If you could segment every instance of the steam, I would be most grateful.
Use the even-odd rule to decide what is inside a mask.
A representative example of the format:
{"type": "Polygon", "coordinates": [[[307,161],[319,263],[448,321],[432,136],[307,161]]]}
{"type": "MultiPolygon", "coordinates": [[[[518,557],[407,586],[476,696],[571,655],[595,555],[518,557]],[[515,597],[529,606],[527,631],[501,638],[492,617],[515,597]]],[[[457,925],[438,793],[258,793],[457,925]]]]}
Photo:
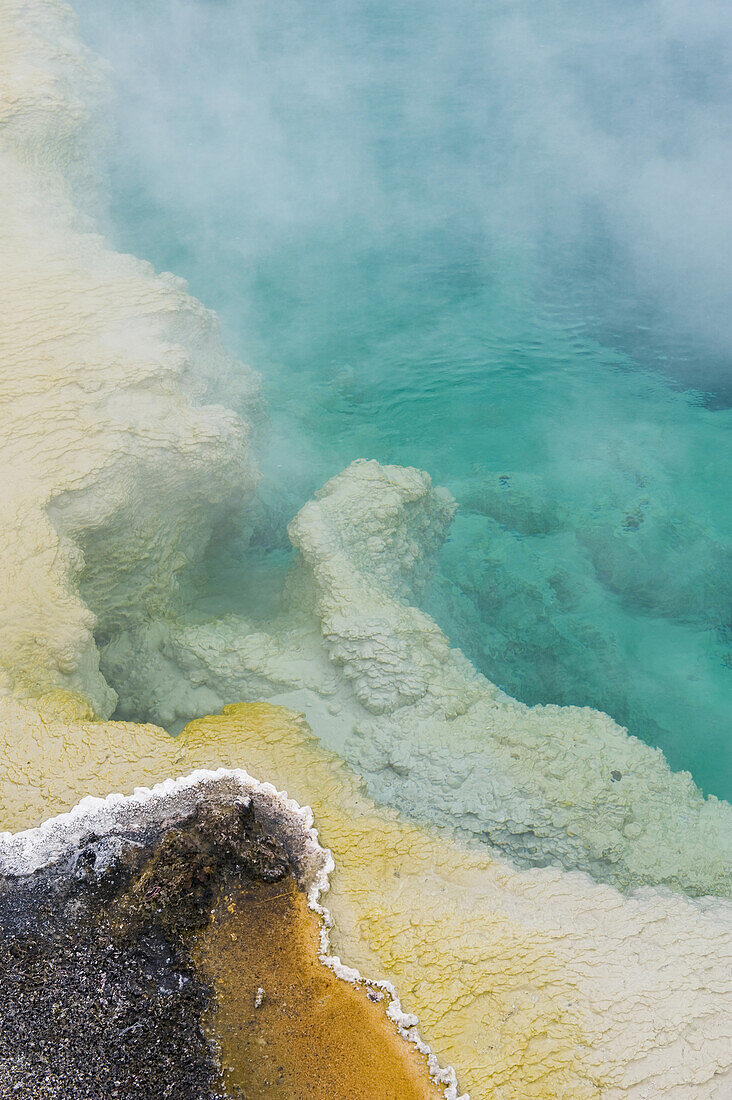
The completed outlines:
{"type": "MultiPolygon", "coordinates": [[[[732,206],[725,198],[731,176],[732,24],[722,0],[512,0],[180,0],[76,1],[84,37],[110,64],[117,101],[117,135],[110,147],[110,235],[114,244],[188,278],[193,292],[222,316],[228,344],[262,373],[273,422],[258,511],[240,544],[208,562],[204,588],[224,614],[235,591],[278,589],[290,550],[285,525],[318,487],[358,456],[423,467],[453,492],[461,507],[438,572],[432,613],[489,678],[525,701],[589,705],[606,710],[710,790],[728,794],[730,773],[719,740],[729,688],[729,512],[721,472],[732,397],[728,350],[732,327],[732,206]],[[704,396],[673,393],[658,376],[627,373],[634,362],[704,396]],[[254,554],[242,568],[242,550],[251,531],[254,554]]],[[[223,403],[236,405],[236,379],[222,379],[223,403]]]]}
{"type": "MultiPolygon", "coordinates": [[[[732,25],[722,0],[587,0],[483,4],[475,0],[360,1],[162,0],[154,5],[133,0],[123,8],[82,0],[82,31],[111,63],[119,94],[119,144],[126,172],[168,222],[181,247],[150,258],[197,275],[238,332],[246,331],[247,298],[266,282],[273,256],[286,253],[295,315],[336,281],[344,288],[343,301],[329,301],[335,326],[355,322],[348,298],[365,292],[350,266],[377,259],[371,291],[387,310],[399,278],[414,292],[414,280],[465,279],[464,256],[471,255],[468,277],[489,286],[520,265],[527,288],[647,358],[655,357],[687,384],[718,390],[724,382],[721,364],[732,332],[732,207],[726,199],[732,164],[730,100],[732,25]],[[379,270],[378,254],[389,247],[391,275],[379,270]],[[395,244],[404,253],[401,274],[393,274],[395,244]]],[[[149,253],[161,233],[139,226],[149,253]]]]}

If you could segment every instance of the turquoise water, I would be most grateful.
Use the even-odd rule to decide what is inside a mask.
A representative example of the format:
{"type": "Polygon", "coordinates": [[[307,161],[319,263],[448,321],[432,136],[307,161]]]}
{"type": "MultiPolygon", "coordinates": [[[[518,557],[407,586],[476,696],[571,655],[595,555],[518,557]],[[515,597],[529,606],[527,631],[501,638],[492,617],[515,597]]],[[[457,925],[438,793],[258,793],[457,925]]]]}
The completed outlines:
{"type": "Polygon", "coordinates": [[[271,518],[257,531],[258,552],[280,561],[287,520],[324,480],[357,456],[420,466],[452,491],[460,506],[427,606],[450,636],[498,685],[524,701],[588,704],[606,711],[692,774],[705,791],[732,796],[729,720],[732,679],[732,515],[728,485],[731,424],[727,318],[729,214],[714,205],[726,77],[715,66],[717,4],[691,27],[682,9],[656,4],[587,5],[581,18],[566,5],[499,5],[411,3],[240,4],[165,0],[153,9],[133,3],[123,16],[105,3],[81,13],[88,38],[111,62],[119,94],[119,134],[111,156],[111,231],[116,243],[188,278],[194,293],[220,312],[231,344],[263,374],[271,421],[263,491],[271,518]],[[641,33],[656,18],[653,38],[641,33]]]}

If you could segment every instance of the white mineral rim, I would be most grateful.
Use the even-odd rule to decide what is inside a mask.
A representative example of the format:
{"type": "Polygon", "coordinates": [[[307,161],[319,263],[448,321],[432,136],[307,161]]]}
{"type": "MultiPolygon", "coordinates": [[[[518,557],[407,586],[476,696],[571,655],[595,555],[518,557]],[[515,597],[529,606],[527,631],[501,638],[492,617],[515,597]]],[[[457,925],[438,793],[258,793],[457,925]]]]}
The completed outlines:
{"type": "Polygon", "coordinates": [[[137,787],[129,797],[115,792],[102,799],[88,795],[67,812],[46,820],[35,828],[14,833],[0,832],[0,874],[11,878],[31,875],[69,855],[85,843],[91,831],[99,838],[112,838],[147,825],[165,829],[189,817],[199,803],[213,799],[253,807],[262,826],[281,843],[291,860],[300,889],[306,894],[309,908],[318,914],[320,927],[320,960],[340,978],[351,983],[361,983],[389,997],[388,1016],[396,1025],[401,1036],[426,1057],[431,1078],[444,1089],[445,1100],[470,1100],[468,1093],[458,1095],[457,1074],[451,1066],[441,1067],[435,1054],[419,1034],[417,1016],[404,1010],[394,985],[390,981],[367,978],[330,953],[331,914],[320,898],[330,889],[329,877],[335,865],[331,851],[320,845],[311,807],[300,805],[270,783],[258,781],[242,769],[219,769],[215,771],[199,770],[178,779],[167,779],[151,788],[137,787]]]}

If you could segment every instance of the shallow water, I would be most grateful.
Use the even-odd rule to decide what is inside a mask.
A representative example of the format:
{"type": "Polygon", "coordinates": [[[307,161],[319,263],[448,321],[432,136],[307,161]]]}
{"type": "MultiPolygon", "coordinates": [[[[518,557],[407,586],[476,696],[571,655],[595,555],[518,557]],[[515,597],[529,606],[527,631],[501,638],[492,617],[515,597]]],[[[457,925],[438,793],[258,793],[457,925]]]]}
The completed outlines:
{"type": "Polygon", "coordinates": [[[732,678],[732,515],[726,483],[730,419],[724,302],[728,287],[728,215],[715,203],[721,171],[725,78],[713,64],[720,32],[717,3],[702,5],[692,29],[674,4],[616,5],[611,13],[591,3],[576,21],[565,4],[511,7],[415,2],[270,6],[168,0],[152,9],[138,2],[122,15],[111,4],[82,5],[82,30],[112,65],[119,95],[119,135],[112,152],[111,223],[114,242],[190,279],[192,291],[217,310],[240,353],[262,372],[272,420],[263,491],[276,519],[258,532],[257,557],[280,571],[285,523],[323,481],[357,456],[420,466],[453,492],[460,506],[428,603],[438,622],[492,680],[521,700],[595,705],[665,752],[673,769],[687,768],[706,792],[732,795],[732,755],[726,734],[732,678]],[[643,26],[657,16],[653,38],[643,41],[643,26]]]}
{"type": "Polygon", "coordinates": [[[387,1000],[382,992],[343,980],[320,962],[319,922],[292,879],[262,887],[240,884],[219,898],[210,923],[198,937],[192,952],[197,966],[215,990],[215,1003],[205,1023],[220,1052],[226,1096],[275,1100],[301,1095],[323,1100],[336,1095],[343,1100],[440,1100],[445,1094],[430,1078],[425,1058],[401,1039],[394,1023],[386,1016],[387,1000]]]}

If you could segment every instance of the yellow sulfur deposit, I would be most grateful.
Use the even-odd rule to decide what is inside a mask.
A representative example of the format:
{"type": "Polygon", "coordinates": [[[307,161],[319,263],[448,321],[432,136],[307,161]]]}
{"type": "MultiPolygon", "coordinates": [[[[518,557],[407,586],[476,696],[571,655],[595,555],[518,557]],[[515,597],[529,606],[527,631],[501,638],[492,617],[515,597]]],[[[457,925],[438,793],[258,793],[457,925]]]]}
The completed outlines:
{"type": "Polygon", "coordinates": [[[313,807],[321,841],[332,849],[336,864],[326,901],[333,917],[332,950],[364,973],[394,982],[405,1010],[419,1015],[421,1031],[442,1063],[452,1063],[473,1099],[528,1100],[642,1100],[669,1097],[680,1100],[722,1097],[722,1077],[729,1069],[732,990],[720,980],[724,959],[732,956],[732,927],[728,903],[715,899],[694,900],[649,889],[627,897],[584,876],[552,869],[516,870],[507,862],[409,824],[365,798],[354,775],[336,756],[323,751],[297,715],[269,704],[236,705],[190,724],[175,741],[157,726],[94,721],[82,700],[58,691],[44,697],[32,708],[8,699],[0,700],[0,727],[5,768],[0,785],[7,827],[27,828],[74,805],[83,795],[122,791],[201,768],[242,767],[313,807]]]}
{"type": "MultiPolygon", "coordinates": [[[[0,0],[0,286],[3,296],[0,443],[0,822],[5,830],[27,830],[93,796],[124,792],[205,769],[242,768],[312,807],[320,834],[336,860],[329,895],[332,951],[372,979],[390,981],[442,1065],[452,1064],[474,1100],[728,1100],[732,1092],[732,911],[728,857],[730,806],[702,796],[688,775],[671,772],[662,756],[589,707],[523,706],[480,676],[429,616],[413,606],[423,567],[447,533],[453,502],[421,471],[358,461],[330,481],[289,525],[296,556],[277,614],[249,623],[247,607],[213,618],[182,614],[207,569],[199,563],[232,521],[243,522],[258,479],[255,444],[262,416],[258,380],[225,352],[216,318],[189,295],[182,281],[111,249],[97,231],[100,71],[79,40],[63,0],[0,0]],[[161,726],[104,720],[112,713],[151,717],[171,728],[231,700],[260,696],[306,711],[315,733],[352,763],[324,749],[296,712],[266,703],[236,704],[190,723],[175,740],[161,726]],[[581,867],[630,893],[562,868],[581,867]]],[[[237,976],[246,960],[240,943],[235,972],[215,972],[217,934],[239,934],[220,912],[207,957],[238,1043],[237,976]]],[[[272,1002],[257,1019],[269,1028],[272,1002]]]]}

